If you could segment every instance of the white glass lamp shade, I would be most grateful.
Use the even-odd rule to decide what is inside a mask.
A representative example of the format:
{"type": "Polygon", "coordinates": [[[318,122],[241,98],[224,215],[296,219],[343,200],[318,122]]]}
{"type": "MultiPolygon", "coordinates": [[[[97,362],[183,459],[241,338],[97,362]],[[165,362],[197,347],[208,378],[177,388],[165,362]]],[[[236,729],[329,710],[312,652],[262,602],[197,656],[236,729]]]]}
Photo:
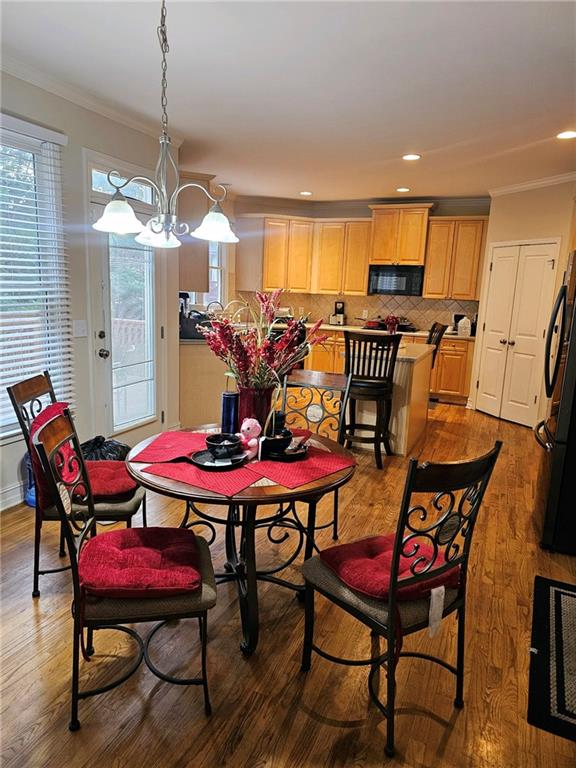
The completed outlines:
{"type": "Polygon", "coordinates": [[[189,233],[190,235],[197,238],[214,242],[231,243],[236,243],[240,241],[231,229],[229,221],[223,212],[219,203],[215,203],[205,217],[199,227],[189,233]]]}
{"type": "Polygon", "coordinates": [[[180,247],[181,242],[171,231],[167,237],[165,232],[155,233],[147,226],[135,237],[135,241],[142,245],[155,248],[163,248],[167,249],[180,247]]]}
{"type": "Polygon", "coordinates": [[[124,197],[118,190],[106,206],[102,215],[92,226],[97,230],[108,233],[121,234],[119,235],[138,233],[142,231],[144,225],[137,219],[132,208],[124,197]]]}

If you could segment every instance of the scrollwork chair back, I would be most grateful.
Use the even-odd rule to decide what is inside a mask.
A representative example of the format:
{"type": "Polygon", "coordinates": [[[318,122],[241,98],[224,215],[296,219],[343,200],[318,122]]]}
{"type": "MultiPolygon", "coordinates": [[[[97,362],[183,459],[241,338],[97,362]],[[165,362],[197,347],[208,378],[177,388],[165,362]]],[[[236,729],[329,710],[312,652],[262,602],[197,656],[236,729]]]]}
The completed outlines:
{"type": "Polygon", "coordinates": [[[47,404],[56,402],[56,398],[48,370],[43,373],[9,386],[7,390],[27,446],[29,442],[30,426],[32,422],[47,404]]]}
{"type": "Polygon", "coordinates": [[[79,442],[69,411],[65,409],[63,413],[45,424],[33,438],[34,448],[37,450],[58,511],[69,553],[75,593],[79,592],[77,557],[82,545],[88,536],[94,534],[96,529],[94,502],[86,468],[79,442]]]}
{"type": "Polygon", "coordinates": [[[465,593],[468,560],[476,519],[489,481],[501,448],[502,443],[497,441],[493,449],[475,460],[438,464],[427,462],[420,466],[415,458],[410,462],[396,534],[391,573],[390,604],[395,603],[398,586],[404,587],[430,578],[432,570],[435,577],[452,568],[460,567],[459,594],[465,593]],[[403,571],[402,558],[411,561],[402,579],[398,580],[398,573],[403,571]]]}

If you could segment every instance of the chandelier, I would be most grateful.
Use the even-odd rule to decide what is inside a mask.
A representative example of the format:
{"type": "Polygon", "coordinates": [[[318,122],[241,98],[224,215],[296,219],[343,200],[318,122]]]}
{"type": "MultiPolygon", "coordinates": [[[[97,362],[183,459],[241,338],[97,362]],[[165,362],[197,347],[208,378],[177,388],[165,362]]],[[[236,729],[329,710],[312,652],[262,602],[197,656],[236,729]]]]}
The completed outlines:
{"type": "Polygon", "coordinates": [[[170,151],[171,140],[168,134],[167,93],[167,63],[166,56],[169,50],[166,21],[166,3],[162,0],[160,23],[157,30],[162,56],[161,98],[162,118],[162,131],[159,138],[160,152],[153,180],[145,176],[136,175],[124,181],[118,171],[112,170],[107,174],[108,183],[116,190],[100,219],[92,225],[94,229],[108,233],[123,234],[136,234],[135,240],[140,244],[158,248],[175,248],[181,245],[180,237],[187,234],[199,239],[227,243],[237,243],[238,239],[231,229],[230,224],[221,207],[227,193],[226,186],[217,185],[222,191],[221,197],[214,197],[202,185],[192,182],[180,184],[178,170],[170,151]],[[176,212],[178,196],[186,188],[198,188],[211,200],[213,204],[200,225],[192,231],[186,222],[179,221],[176,212]],[[130,204],[121,190],[134,181],[143,181],[155,190],[157,211],[144,226],[137,218],[130,204]],[[168,174],[174,176],[173,191],[168,191],[168,174]]]}

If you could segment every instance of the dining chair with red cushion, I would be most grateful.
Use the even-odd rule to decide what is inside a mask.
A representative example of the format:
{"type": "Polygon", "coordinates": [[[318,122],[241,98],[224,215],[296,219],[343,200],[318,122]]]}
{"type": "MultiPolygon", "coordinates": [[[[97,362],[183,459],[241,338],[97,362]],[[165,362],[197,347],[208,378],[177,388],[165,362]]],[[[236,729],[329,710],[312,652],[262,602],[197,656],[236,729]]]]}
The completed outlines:
{"type": "MultiPolygon", "coordinates": [[[[63,413],[69,404],[57,401],[48,370],[41,374],[6,387],[26,444],[30,452],[36,492],[33,580],[33,597],[39,597],[39,576],[69,569],[69,565],[57,568],[40,570],[40,547],[43,522],[59,522],[59,516],[37,454],[32,445],[34,434],[50,420],[63,413]]],[[[146,527],[146,492],[129,476],[124,461],[91,461],[86,463],[91,482],[98,522],[111,523],[121,521],[130,526],[134,516],[141,508],[143,523],[146,527]]],[[[61,526],[60,546],[59,555],[65,557],[64,530],[61,526]]]]}
{"type": "Polygon", "coordinates": [[[385,752],[389,757],[394,754],[395,699],[396,695],[395,671],[400,657],[416,657],[436,662],[456,676],[455,708],[463,708],[466,585],[469,554],[477,516],[502,444],[498,440],[492,450],[477,459],[447,463],[425,463],[420,466],[415,458],[410,461],[396,533],[369,537],[351,543],[334,546],[305,561],[302,567],[305,583],[305,622],[302,671],[310,670],[312,651],[335,663],[370,666],[368,685],[370,697],[388,721],[385,752]],[[360,661],[338,658],[313,643],[315,591],[319,593],[368,627],[374,636],[386,640],[386,650],[376,657],[360,661]],[[430,654],[402,651],[403,637],[426,628],[437,626],[441,619],[457,613],[458,630],[456,666],[430,654]],[[381,666],[386,668],[387,696],[385,705],[380,701],[375,681],[381,666]]]}
{"type": "Polygon", "coordinates": [[[114,689],[135,672],[142,662],[161,680],[182,685],[201,685],[204,693],[204,708],[207,715],[211,713],[206,668],[207,630],[207,613],[216,603],[216,586],[208,543],[188,529],[153,527],[117,529],[96,534],[96,505],[91,488],[91,480],[69,412],[65,411],[47,422],[35,434],[33,440],[64,532],[71,565],[73,592],[72,696],[69,729],[75,731],[81,726],[78,716],[79,700],[114,689]],[[158,631],[169,622],[190,618],[198,619],[200,632],[201,674],[195,677],[177,678],[162,672],[151,660],[150,643],[158,631]],[[128,671],[112,682],[89,690],[79,690],[80,656],[90,663],[94,658],[94,632],[100,629],[113,629],[128,634],[138,644],[138,652],[128,671]],[[144,639],[134,628],[124,625],[155,622],[144,639]]]}

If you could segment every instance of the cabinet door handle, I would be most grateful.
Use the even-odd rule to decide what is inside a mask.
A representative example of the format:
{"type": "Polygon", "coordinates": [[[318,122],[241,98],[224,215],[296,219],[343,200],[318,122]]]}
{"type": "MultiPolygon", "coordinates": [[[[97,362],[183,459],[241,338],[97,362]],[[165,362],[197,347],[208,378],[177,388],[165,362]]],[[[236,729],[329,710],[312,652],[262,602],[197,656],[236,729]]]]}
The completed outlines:
{"type": "Polygon", "coordinates": [[[515,346],[515,341],[508,341],[508,344],[511,346],[515,346]]]}
{"type": "Polygon", "coordinates": [[[505,345],[508,343],[507,339],[500,339],[500,344],[505,345]]]}

